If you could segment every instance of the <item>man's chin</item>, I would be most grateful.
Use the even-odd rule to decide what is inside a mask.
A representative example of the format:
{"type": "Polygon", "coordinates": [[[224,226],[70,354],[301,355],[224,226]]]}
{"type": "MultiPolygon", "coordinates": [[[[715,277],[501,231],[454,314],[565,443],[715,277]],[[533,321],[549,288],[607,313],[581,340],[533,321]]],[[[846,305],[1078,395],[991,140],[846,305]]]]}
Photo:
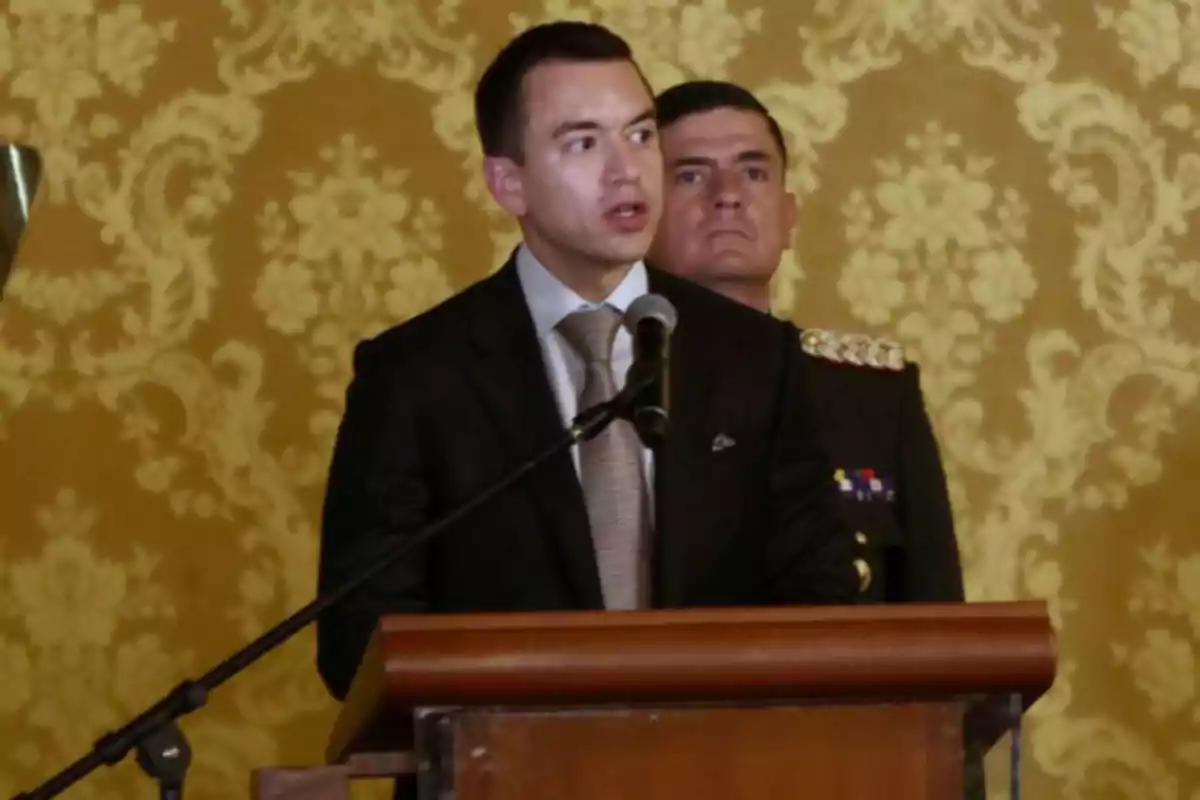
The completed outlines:
{"type": "Polygon", "coordinates": [[[618,246],[605,247],[595,254],[601,259],[616,266],[627,265],[647,258],[648,244],[640,244],[631,242],[618,246]]]}
{"type": "Polygon", "coordinates": [[[726,254],[709,262],[704,272],[706,280],[734,284],[757,284],[769,282],[774,271],[773,267],[761,265],[758,260],[746,254],[726,254]]]}
{"type": "Polygon", "coordinates": [[[732,245],[708,251],[705,261],[716,269],[724,271],[745,270],[754,260],[754,254],[748,249],[742,248],[733,243],[732,245]]]}

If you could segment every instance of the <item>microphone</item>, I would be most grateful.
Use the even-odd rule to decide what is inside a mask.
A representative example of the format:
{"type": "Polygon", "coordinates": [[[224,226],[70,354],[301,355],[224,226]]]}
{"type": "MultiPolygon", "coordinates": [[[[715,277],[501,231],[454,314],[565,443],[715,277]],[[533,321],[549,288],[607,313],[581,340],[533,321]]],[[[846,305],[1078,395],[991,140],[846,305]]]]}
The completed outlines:
{"type": "Polygon", "coordinates": [[[0,142],[0,298],[4,297],[4,289],[15,260],[23,234],[28,223],[31,206],[42,176],[43,166],[41,154],[36,148],[25,144],[0,142]]]}
{"type": "Polygon", "coordinates": [[[667,434],[669,425],[669,368],[671,335],[677,323],[677,311],[666,298],[656,294],[648,294],[640,297],[631,304],[624,316],[624,323],[633,338],[633,362],[626,376],[626,387],[635,387],[627,414],[644,445],[654,449],[662,444],[667,434]]]}

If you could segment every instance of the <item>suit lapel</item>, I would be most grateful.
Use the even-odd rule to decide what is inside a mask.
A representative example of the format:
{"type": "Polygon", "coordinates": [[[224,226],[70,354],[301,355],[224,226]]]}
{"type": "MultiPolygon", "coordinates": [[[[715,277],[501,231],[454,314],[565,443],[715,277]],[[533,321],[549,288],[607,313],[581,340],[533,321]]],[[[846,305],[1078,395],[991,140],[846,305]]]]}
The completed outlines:
{"type": "Polygon", "coordinates": [[[669,387],[670,419],[668,436],[656,458],[655,475],[656,508],[654,562],[656,579],[655,605],[668,605],[681,596],[686,574],[687,540],[703,526],[707,513],[704,499],[688,489],[696,484],[692,477],[703,467],[709,444],[704,438],[711,434],[708,420],[716,387],[714,357],[721,343],[712,330],[715,320],[706,319],[687,302],[688,291],[680,291],[679,280],[654,270],[650,270],[650,291],[665,296],[676,308],[679,319],[671,341],[669,387]]]}
{"type": "MultiPolygon", "coordinates": [[[[548,376],[542,350],[517,277],[514,259],[477,288],[485,293],[473,325],[469,379],[505,440],[513,470],[565,433],[560,413],[548,376]]],[[[584,500],[570,451],[564,450],[525,478],[525,490],[530,492],[542,513],[545,533],[583,607],[602,608],[602,597],[584,500]]]]}

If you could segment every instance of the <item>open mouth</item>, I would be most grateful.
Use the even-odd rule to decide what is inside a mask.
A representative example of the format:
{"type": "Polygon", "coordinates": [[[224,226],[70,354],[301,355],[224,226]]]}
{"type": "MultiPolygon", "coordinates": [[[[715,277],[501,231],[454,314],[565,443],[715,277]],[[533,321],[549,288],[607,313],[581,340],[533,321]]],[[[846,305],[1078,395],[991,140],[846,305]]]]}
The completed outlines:
{"type": "Polygon", "coordinates": [[[619,233],[637,234],[645,230],[649,223],[648,205],[640,201],[632,201],[615,204],[605,212],[604,217],[608,226],[619,233]]]}
{"type": "Polygon", "coordinates": [[[606,214],[618,218],[631,219],[645,214],[647,208],[645,203],[634,201],[629,202],[620,203],[612,207],[606,214]]]}

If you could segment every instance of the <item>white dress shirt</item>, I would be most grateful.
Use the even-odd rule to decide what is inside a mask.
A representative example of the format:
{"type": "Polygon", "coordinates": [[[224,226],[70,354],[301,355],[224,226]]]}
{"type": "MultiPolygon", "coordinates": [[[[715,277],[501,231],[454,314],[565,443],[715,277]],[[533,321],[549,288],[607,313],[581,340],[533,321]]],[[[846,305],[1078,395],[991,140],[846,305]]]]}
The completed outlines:
{"type": "MultiPolygon", "coordinates": [[[[558,403],[564,426],[569,427],[578,413],[578,398],[584,387],[587,366],[556,329],[559,322],[574,311],[593,309],[606,304],[623,314],[634,300],[648,292],[648,279],[644,262],[637,262],[624,279],[604,301],[597,303],[587,301],[561,282],[543,266],[523,243],[516,253],[516,270],[542,349],[545,366],[558,403]]],[[[618,330],[613,346],[612,361],[615,384],[618,391],[624,386],[627,372],[632,362],[632,336],[623,325],[618,330]]],[[[648,497],[653,498],[653,475],[652,452],[643,446],[643,473],[647,483],[648,497]]],[[[578,446],[571,449],[577,472],[579,468],[578,446]]]]}

